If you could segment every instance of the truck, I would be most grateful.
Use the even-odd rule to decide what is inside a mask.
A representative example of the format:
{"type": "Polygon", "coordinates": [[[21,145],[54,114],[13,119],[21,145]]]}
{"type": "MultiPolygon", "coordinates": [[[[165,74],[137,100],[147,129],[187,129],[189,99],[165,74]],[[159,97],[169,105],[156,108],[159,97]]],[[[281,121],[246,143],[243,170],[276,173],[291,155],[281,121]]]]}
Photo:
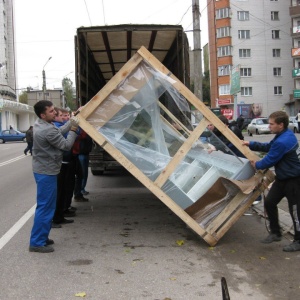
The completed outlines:
{"type": "MultiPolygon", "coordinates": [[[[145,47],[184,84],[190,88],[190,75],[189,46],[187,36],[181,25],[156,25],[126,24],[124,25],[81,27],[77,29],[75,39],[75,50],[76,92],[78,106],[84,105],[103,88],[106,84],[136,52],[141,46],[145,47]]],[[[99,175],[106,171],[120,166],[118,162],[99,146],[95,143],[89,157],[89,165],[93,175],[99,175]]],[[[185,119],[179,116],[180,112],[174,108],[168,108],[180,119],[185,119]]]]}

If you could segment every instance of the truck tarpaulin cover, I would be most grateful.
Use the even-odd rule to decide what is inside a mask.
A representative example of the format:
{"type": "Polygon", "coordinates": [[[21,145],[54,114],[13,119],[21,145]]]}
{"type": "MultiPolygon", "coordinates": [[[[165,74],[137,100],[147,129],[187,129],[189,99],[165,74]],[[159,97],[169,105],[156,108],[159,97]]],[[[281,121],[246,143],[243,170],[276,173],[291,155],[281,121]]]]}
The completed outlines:
{"type": "MultiPolygon", "coordinates": [[[[119,152],[135,167],[127,168],[131,173],[140,179],[139,171],[148,178],[150,183],[146,186],[151,190],[179,216],[189,224],[185,217],[189,217],[201,227],[200,235],[207,235],[206,228],[212,225],[213,221],[240,192],[244,195],[236,206],[241,205],[248,201],[258,183],[259,179],[254,176],[254,171],[248,159],[235,156],[230,151],[223,143],[224,151],[214,151],[216,145],[222,143],[212,132],[207,133],[206,125],[210,122],[202,115],[195,130],[190,123],[191,112],[189,103],[179,92],[176,87],[176,79],[157,70],[145,61],[142,60],[132,72],[115,86],[111,91],[85,119],[115,150],[109,153],[122,163],[119,152]],[[189,137],[197,130],[199,136],[194,140],[189,137]],[[207,138],[200,137],[201,134],[207,138]],[[157,191],[158,186],[161,192],[157,191]]],[[[205,240],[212,245],[216,243],[217,238],[205,240]]],[[[98,94],[85,106],[88,107],[91,102],[97,101],[98,94]]],[[[79,125],[88,130],[83,124],[79,125]]],[[[192,224],[193,230],[196,225],[192,224]]]]}

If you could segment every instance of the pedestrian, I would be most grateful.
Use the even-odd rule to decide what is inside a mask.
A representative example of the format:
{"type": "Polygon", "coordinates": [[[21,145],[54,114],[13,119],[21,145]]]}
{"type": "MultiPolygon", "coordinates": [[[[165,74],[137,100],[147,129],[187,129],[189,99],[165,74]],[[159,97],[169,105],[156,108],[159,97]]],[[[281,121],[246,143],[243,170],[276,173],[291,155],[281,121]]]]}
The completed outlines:
{"type": "Polygon", "coordinates": [[[26,132],[26,138],[27,146],[24,151],[24,154],[27,155],[28,150],[31,155],[32,155],[33,139],[33,126],[30,126],[28,130],[26,132]]]}
{"type": "Polygon", "coordinates": [[[35,123],[33,129],[33,158],[32,165],[34,177],[37,185],[37,204],[30,239],[29,252],[51,253],[55,249],[51,246],[54,242],[49,237],[53,216],[55,211],[57,192],[57,175],[60,170],[62,159],[63,151],[71,149],[77,135],[76,131],[78,124],[78,119],[74,117],[62,127],[58,128],[53,125],[54,118],[56,113],[52,102],[47,100],[40,100],[34,106],[34,111],[38,118],[35,123]],[[66,138],[62,135],[71,130],[66,138]]]}
{"type": "MultiPolygon", "coordinates": [[[[233,154],[238,155],[236,156],[241,157],[245,158],[245,157],[228,139],[216,128],[215,127],[213,133],[223,142],[221,143],[215,139],[216,140],[211,140],[211,142],[216,148],[216,149],[232,155],[233,154]]],[[[240,140],[244,140],[244,137],[242,133],[237,126],[235,121],[232,121],[231,125],[228,120],[224,115],[220,115],[219,118],[240,140]]]]}
{"type": "Polygon", "coordinates": [[[298,131],[300,134],[300,109],[296,117],[296,119],[298,123],[298,131]]]}
{"type": "Polygon", "coordinates": [[[288,129],[289,119],[288,115],[282,111],[275,111],[269,117],[269,125],[270,131],[276,136],[268,143],[261,143],[253,141],[244,141],[243,144],[247,146],[252,150],[266,152],[267,154],[264,158],[258,161],[251,161],[252,166],[258,170],[268,169],[274,166],[276,177],[266,198],[264,204],[270,223],[270,234],[260,242],[264,243],[270,243],[280,241],[282,237],[282,233],[279,223],[277,206],[284,196],[287,198],[290,213],[294,227],[294,241],[289,245],[283,246],[283,251],[289,252],[300,251],[300,229],[299,225],[300,209],[300,160],[297,153],[299,147],[297,139],[294,133],[288,129]]]}
{"type": "Polygon", "coordinates": [[[240,131],[241,130],[242,131],[243,130],[244,118],[242,114],[239,114],[241,115],[237,118],[236,123],[237,121],[237,125],[240,131]]]}

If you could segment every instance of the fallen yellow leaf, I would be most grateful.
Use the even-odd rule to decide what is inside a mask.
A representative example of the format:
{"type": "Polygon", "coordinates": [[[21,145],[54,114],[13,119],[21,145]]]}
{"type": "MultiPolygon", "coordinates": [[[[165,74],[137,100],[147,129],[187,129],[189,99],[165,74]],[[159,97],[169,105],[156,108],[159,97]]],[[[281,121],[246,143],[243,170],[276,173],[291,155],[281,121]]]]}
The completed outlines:
{"type": "Polygon", "coordinates": [[[184,245],[184,240],[178,240],[176,241],[177,245],[181,246],[184,245]]]}
{"type": "Polygon", "coordinates": [[[170,280],[175,281],[177,279],[175,277],[171,277],[170,280]]]}
{"type": "Polygon", "coordinates": [[[86,293],[84,292],[78,292],[80,293],[76,293],[75,296],[78,297],[85,297],[86,295],[86,293]]]}
{"type": "Polygon", "coordinates": [[[214,250],[214,247],[209,247],[210,250],[214,250]]]}
{"type": "Polygon", "coordinates": [[[263,260],[267,259],[266,258],[262,256],[260,257],[258,258],[262,260],[263,260]]]}

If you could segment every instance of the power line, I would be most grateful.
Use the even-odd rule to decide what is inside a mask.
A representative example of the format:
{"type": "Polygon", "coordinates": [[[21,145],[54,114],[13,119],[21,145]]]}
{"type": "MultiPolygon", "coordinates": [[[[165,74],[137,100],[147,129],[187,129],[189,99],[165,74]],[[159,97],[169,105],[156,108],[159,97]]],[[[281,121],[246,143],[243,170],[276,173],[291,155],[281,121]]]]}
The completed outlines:
{"type": "Polygon", "coordinates": [[[87,13],[89,18],[90,24],[92,27],[92,24],[90,16],[86,2],[86,0],[84,0],[84,1],[86,8],[87,13]]]}

